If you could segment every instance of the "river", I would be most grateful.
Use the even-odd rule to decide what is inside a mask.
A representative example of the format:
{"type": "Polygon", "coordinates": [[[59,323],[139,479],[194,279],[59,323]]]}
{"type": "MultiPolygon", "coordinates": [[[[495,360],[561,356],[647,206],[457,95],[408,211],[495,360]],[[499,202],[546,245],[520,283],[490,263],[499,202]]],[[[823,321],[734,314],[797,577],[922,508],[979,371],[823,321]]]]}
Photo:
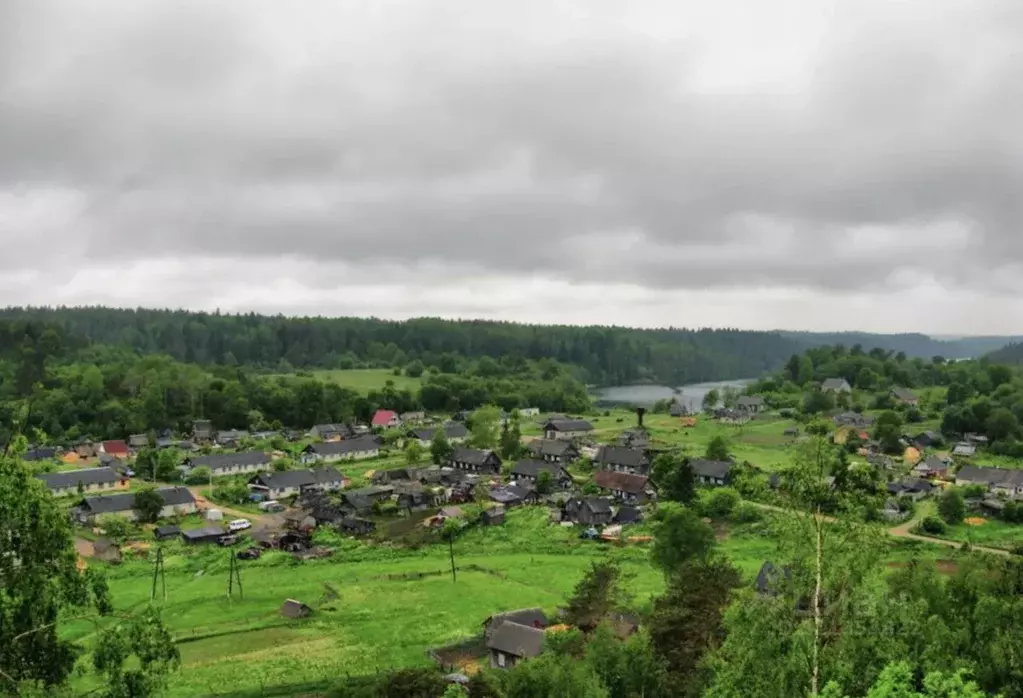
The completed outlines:
{"type": "Polygon", "coordinates": [[[612,386],[596,389],[596,403],[601,404],[628,404],[648,407],[659,400],[675,398],[680,404],[699,410],[704,397],[710,390],[731,387],[742,389],[756,379],[740,379],[735,380],[700,383],[680,386],[677,392],[669,386],[651,385],[612,386]]]}

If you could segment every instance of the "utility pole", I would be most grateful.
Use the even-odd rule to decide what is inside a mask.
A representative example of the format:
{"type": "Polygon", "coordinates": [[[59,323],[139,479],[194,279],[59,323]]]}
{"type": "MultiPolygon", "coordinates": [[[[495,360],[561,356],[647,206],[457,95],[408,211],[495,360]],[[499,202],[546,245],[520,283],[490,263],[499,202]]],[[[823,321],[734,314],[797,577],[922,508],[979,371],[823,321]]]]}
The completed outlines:
{"type": "Polygon", "coordinates": [[[239,598],[243,599],[243,592],[240,571],[240,567],[237,562],[235,554],[233,552],[229,552],[229,581],[228,594],[229,598],[233,598],[233,593],[234,583],[237,583],[239,598]]]}
{"type": "Polygon", "coordinates": [[[164,602],[167,600],[166,582],[165,575],[164,560],[162,551],[162,547],[158,547],[154,568],[151,596],[151,601],[155,600],[156,594],[158,576],[162,581],[162,590],[164,602]]]}

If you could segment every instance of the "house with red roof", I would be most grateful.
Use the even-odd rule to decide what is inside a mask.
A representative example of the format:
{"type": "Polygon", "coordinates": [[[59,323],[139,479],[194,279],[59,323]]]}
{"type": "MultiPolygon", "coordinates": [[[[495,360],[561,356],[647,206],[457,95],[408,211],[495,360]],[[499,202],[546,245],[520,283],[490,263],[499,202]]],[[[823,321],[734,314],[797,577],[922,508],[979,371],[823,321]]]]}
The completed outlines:
{"type": "Polygon", "coordinates": [[[401,423],[399,418],[395,411],[387,410],[377,410],[372,419],[372,426],[377,427],[398,427],[401,423]]]}
{"type": "Polygon", "coordinates": [[[111,440],[102,442],[99,449],[100,453],[106,454],[118,458],[129,458],[129,450],[125,440],[111,440]]]}

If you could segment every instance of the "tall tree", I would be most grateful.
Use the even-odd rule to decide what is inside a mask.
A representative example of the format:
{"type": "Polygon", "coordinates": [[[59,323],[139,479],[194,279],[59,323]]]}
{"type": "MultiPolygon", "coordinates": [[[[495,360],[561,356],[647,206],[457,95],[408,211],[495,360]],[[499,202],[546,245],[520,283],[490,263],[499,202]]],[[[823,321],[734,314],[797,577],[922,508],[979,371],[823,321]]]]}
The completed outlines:
{"type": "Polygon", "coordinates": [[[472,415],[470,421],[470,442],[474,447],[482,449],[491,449],[496,448],[498,444],[501,419],[501,408],[491,405],[477,409],[472,415]]]}

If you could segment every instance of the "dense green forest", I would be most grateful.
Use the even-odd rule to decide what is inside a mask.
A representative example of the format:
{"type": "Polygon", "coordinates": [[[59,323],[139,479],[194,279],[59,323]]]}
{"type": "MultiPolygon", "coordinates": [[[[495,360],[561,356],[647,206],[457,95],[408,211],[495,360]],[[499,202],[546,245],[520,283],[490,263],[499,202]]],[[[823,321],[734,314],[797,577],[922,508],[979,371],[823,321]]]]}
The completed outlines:
{"type": "Polygon", "coordinates": [[[423,376],[419,391],[400,390],[389,384],[365,395],[307,374],[263,375],[236,365],[203,365],[182,362],[164,354],[140,354],[130,348],[91,343],[61,328],[23,321],[0,321],[0,443],[5,443],[14,429],[23,430],[35,443],[71,441],[79,437],[118,438],[130,434],[171,429],[184,434],[196,418],[210,419],[216,428],[308,428],[317,423],[367,421],[377,408],[404,411],[418,409],[457,411],[494,403],[506,409],[531,406],[548,411],[584,412],[590,404],[585,385],[574,376],[572,369],[549,359],[532,361],[517,357],[450,360],[428,371],[414,361],[404,369],[423,376]]]}
{"type": "Polygon", "coordinates": [[[0,315],[13,320],[30,320],[60,327],[66,335],[84,337],[95,343],[127,347],[139,353],[162,353],[185,363],[252,366],[280,372],[296,367],[338,368],[373,367],[401,367],[414,360],[439,367],[446,357],[519,357],[532,360],[549,359],[580,368],[584,382],[606,385],[653,381],[676,385],[701,381],[754,376],[775,368],[801,345],[776,333],[733,330],[687,329],[640,330],[620,327],[541,326],[487,321],[450,321],[432,318],[392,321],[367,318],[293,318],[278,316],[213,314],[178,311],[95,308],[7,308],[0,315]]]}
{"type": "Polygon", "coordinates": [[[987,336],[965,337],[954,339],[940,339],[917,333],[893,334],[889,335],[858,332],[819,333],[782,331],[781,336],[801,342],[805,346],[843,346],[847,347],[860,346],[866,349],[881,349],[895,353],[901,352],[911,357],[929,358],[935,356],[939,356],[949,359],[977,358],[1013,342],[1023,341],[1023,337],[1015,336],[987,336]]]}
{"type": "Polygon", "coordinates": [[[1000,348],[987,354],[985,358],[994,363],[998,363],[1010,365],[1016,365],[1023,364],[1023,340],[1018,340],[1000,348]]]}

